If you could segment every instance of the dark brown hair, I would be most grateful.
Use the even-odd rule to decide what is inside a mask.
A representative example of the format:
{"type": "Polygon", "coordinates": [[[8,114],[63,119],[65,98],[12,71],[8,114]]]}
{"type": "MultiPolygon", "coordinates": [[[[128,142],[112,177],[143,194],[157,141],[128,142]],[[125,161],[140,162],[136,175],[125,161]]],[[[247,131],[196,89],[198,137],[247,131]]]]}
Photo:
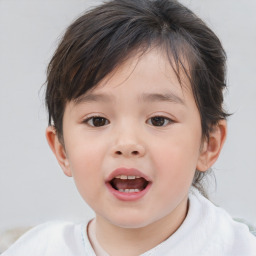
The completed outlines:
{"type": "MultiPolygon", "coordinates": [[[[46,103],[49,114],[49,125],[54,125],[59,138],[62,139],[62,121],[66,103],[76,99],[95,86],[121,63],[137,50],[143,54],[151,47],[160,47],[165,51],[180,82],[180,74],[185,73],[190,82],[195,100],[201,117],[202,134],[203,138],[207,138],[212,127],[217,124],[219,120],[224,119],[229,115],[223,110],[223,90],[226,86],[225,79],[225,68],[226,56],[218,37],[191,11],[175,0],[111,0],[87,12],[70,25],[60,43],[48,67],[46,97],[46,103]]],[[[192,184],[200,189],[200,183],[205,174],[197,170],[192,184]]]]}

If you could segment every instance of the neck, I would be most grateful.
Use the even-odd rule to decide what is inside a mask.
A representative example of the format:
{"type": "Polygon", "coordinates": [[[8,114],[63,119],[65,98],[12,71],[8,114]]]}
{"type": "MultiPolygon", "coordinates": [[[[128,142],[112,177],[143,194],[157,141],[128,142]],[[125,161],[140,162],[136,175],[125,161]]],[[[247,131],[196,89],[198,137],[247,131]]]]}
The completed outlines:
{"type": "Polygon", "coordinates": [[[183,202],[174,210],[168,215],[144,227],[138,228],[125,228],[117,226],[111,223],[102,217],[97,215],[96,214],[95,228],[96,236],[98,241],[101,246],[106,252],[112,256],[136,256],[141,254],[153,248],[159,244],[164,241],[174,233],[181,225],[185,218],[187,214],[188,208],[188,200],[186,197],[183,202]]]}

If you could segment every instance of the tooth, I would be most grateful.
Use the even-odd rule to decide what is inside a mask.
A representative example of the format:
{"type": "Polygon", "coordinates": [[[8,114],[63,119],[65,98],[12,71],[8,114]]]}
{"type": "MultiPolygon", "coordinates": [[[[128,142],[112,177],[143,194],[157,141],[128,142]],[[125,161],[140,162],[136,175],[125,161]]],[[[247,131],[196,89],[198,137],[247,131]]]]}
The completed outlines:
{"type": "Polygon", "coordinates": [[[114,178],[119,178],[120,180],[121,176],[122,175],[119,175],[114,178]]]}
{"type": "Polygon", "coordinates": [[[120,179],[127,179],[127,175],[121,175],[120,179]]]}
{"type": "Polygon", "coordinates": [[[136,178],[140,178],[140,176],[135,176],[136,178]]]}
{"type": "Polygon", "coordinates": [[[138,189],[118,189],[119,192],[130,193],[140,192],[140,190],[138,189]]]}
{"type": "Polygon", "coordinates": [[[128,179],[135,179],[135,176],[128,176],[128,179]]]}

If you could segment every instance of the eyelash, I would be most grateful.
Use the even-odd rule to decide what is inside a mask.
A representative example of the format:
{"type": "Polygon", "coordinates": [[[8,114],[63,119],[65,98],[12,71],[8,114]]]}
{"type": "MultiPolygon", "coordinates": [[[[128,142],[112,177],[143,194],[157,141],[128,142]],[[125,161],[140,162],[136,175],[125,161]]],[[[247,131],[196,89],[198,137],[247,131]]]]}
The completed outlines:
{"type": "MultiPolygon", "coordinates": [[[[92,127],[101,127],[109,124],[110,123],[109,120],[101,116],[92,116],[88,118],[83,121],[83,123],[84,123],[92,127]],[[97,126],[92,123],[91,124],[88,122],[93,122],[94,118],[95,119],[98,118],[105,122],[107,121],[107,124],[105,124],[97,126]]],[[[154,116],[148,119],[146,123],[148,123],[149,120],[151,120],[151,125],[157,127],[164,127],[172,123],[173,123],[175,122],[171,119],[164,116],[159,115],[155,115],[157,116],[154,116]],[[153,125],[152,123],[152,119],[154,118],[159,118],[163,119],[161,121],[165,120],[164,121],[164,125],[153,125]],[[167,120],[167,124],[166,122],[167,120]]]]}
{"type": "Polygon", "coordinates": [[[101,116],[92,116],[88,118],[83,121],[83,123],[85,123],[90,126],[93,127],[101,127],[105,125],[106,125],[106,124],[98,126],[96,126],[92,124],[88,123],[91,121],[93,122],[93,118],[94,119],[98,118],[104,120],[108,122],[108,125],[110,123],[107,119],[101,116]]]}
{"type": "Polygon", "coordinates": [[[175,122],[171,119],[164,116],[159,115],[155,115],[157,116],[154,116],[148,119],[148,120],[146,121],[151,120],[151,125],[155,126],[156,127],[164,127],[172,123],[173,123],[175,122]],[[152,124],[152,119],[154,118],[162,118],[160,119],[164,120],[164,125],[159,125],[161,126],[155,125],[152,124]],[[166,122],[167,120],[167,124],[166,122]]]}

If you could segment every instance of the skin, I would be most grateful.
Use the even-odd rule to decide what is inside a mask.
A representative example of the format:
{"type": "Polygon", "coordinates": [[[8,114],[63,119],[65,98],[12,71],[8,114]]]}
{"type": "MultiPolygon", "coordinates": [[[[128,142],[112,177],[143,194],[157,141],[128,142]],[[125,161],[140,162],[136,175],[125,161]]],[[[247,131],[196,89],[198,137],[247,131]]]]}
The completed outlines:
{"type": "Polygon", "coordinates": [[[175,232],[185,219],[188,209],[188,193],[196,170],[205,171],[212,166],[218,157],[226,136],[226,122],[222,121],[212,130],[209,141],[202,140],[202,134],[200,116],[188,81],[184,78],[181,86],[164,54],[158,49],[152,49],[141,57],[133,56],[107,77],[96,87],[76,102],[72,101],[66,104],[63,121],[63,134],[64,144],[60,143],[56,134],[54,127],[48,127],[46,133],[48,142],[65,174],[74,178],[78,190],[85,201],[89,204],[96,214],[96,220],[95,225],[97,238],[102,247],[111,255],[138,255],[152,248],[163,241],[175,232]],[[149,177],[152,182],[152,186],[145,196],[138,200],[132,201],[122,201],[113,196],[105,185],[106,178],[116,169],[121,167],[130,168],[136,168],[149,177]],[[99,116],[103,118],[103,126],[95,127],[93,116],[99,116]],[[155,126],[154,118],[160,116],[163,122],[162,126],[155,126]],[[169,95],[168,100],[155,96],[156,94],[169,95]]]}

